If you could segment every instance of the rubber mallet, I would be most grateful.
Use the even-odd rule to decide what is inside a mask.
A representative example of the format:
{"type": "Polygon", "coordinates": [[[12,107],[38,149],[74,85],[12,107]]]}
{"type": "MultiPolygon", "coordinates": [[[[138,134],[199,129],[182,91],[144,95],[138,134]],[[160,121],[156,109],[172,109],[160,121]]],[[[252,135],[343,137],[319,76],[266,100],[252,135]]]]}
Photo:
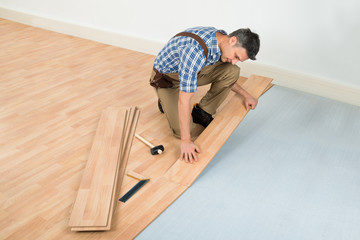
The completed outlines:
{"type": "Polygon", "coordinates": [[[162,145],[155,146],[153,145],[142,137],[140,135],[136,134],[134,135],[145,144],[149,146],[150,147],[150,151],[152,155],[155,155],[162,154],[164,150],[164,146],[162,145]]]}

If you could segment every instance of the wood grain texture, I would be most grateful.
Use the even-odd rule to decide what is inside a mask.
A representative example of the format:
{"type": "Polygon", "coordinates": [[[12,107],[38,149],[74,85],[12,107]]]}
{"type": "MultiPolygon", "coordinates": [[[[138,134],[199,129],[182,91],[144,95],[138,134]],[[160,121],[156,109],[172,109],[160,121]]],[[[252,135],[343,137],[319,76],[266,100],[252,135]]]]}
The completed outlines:
{"type": "MultiPolygon", "coordinates": [[[[148,82],[155,56],[149,55],[24,25],[0,19],[0,100],[1,104],[0,113],[0,235],[0,239],[119,239],[118,236],[136,236],[143,228],[134,226],[134,219],[129,223],[121,215],[127,215],[126,205],[116,201],[111,230],[106,232],[72,232],[68,226],[70,215],[93,142],[102,111],[109,107],[138,106],[141,111],[136,132],[155,145],[164,144],[165,150],[164,154],[154,156],[149,153],[149,148],[137,139],[133,140],[125,172],[134,171],[151,179],[128,203],[133,205],[132,200],[141,197],[142,192],[160,185],[169,185],[177,195],[185,189],[177,183],[163,183],[163,176],[174,164],[180,154],[179,140],[173,137],[165,117],[158,111],[156,94],[148,82]],[[123,232],[128,225],[130,233],[123,232]]],[[[119,195],[123,195],[137,183],[136,179],[124,175],[119,195]]],[[[202,86],[194,95],[193,102],[198,102],[207,90],[208,86],[202,86]]],[[[218,110],[222,110],[234,95],[232,91],[218,110]]],[[[170,203],[159,200],[163,207],[170,203]]],[[[241,83],[247,79],[240,77],[238,82],[241,83]]],[[[146,225],[154,219],[148,218],[146,225]]],[[[162,211],[156,210],[155,216],[162,211]]]]}
{"type": "MultiPolygon", "coordinates": [[[[166,173],[164,176],[171,181],[187,186],[191,185],[201,173],[237,127],[248,112],[239,96],[233,96],[229,102],[216,116],[210,124],[197,139],[195,143],[201,150],[201,154],[199,154],[199,160],[193,164],[188,164],[183,161],[178,160],[166,173]]],[[[272,79],[254,75],[252,75],[242,86],[245,90],[255,98],[259,98],[263,92],[267,90],[268,85],[271,83],[272,79]]]]}
{"type": "MultiPolygon", "coordinates": [[[[102,189],[95,188],[94,191],[96,195],[105,198],[109,201],[104,202],[97,199],[90,199],[90,202],[96,201],[91,205],[95,210],[91,209],[92,212],[97,211],[96,215],[90,215],[86,221],[83,221],[83,216],[79,216],[79,212],[83,211],[86,212],[82,206],[90,203],[88,198],[86,202],[82,198],[83,189],[80,187],[78,194],[70,220],[69,225],[72,231],[101,231],[110,230],[112,225],[112,217],[115,210],[119,192],[123,180],[124,174],[129,156],[131,147],[140,113],[139,109],[135,107],[127,109],[125,108],[121,110],[110,108],[103,112],[99,125],[92,150],[92,153],[95,145],[95,151],[97,151],[99,147],[96,142],[104,140],[102,134],[104,130],[111,135],[116,135],[115,142],[118,145],[109,144],[105,141],[102,142],[101,151],[110,152],[108,148],[112,147],[114,156],[110,159],[103,161],[102,156],[92,159],[88,161],[82,181],[83,182],[85,177],[90,178],[95,185],[101,185],[106,182],[108,183],[107,187],[112,189],[111,193],[102,191],[102,189]],[[104,176],[99,177],[100,174],[99,169],[89,169],[89,165],[95,160],[97,163],[96,165],[102,164],[107,165],[108,168],[111,168],[111,172],[104,177],[104,176]],[[119,122],[116,122],[116,128],[106,122],[101,120],[107,119],[111,112],[117,113],[119,122]],[[100,216],[105,223],[105,225],[96,224],[100,216]],[[82,224],[76,224],[80,219],[82,224]],[[81,204],[76,205],[79,201],[81,204]],[[84,175],[87,173],[91,173],[88,175],[84,175]],[[121,131],[118,130],[121,126],[121,131]],[[101,214],[97,212],[102,211],[101,214]]],[[[114,142],[114,137],[110,139],[114,142]]]]}
{"type": "Polygon", "coordinates": [[[93,143],[81,182],[70,220],[69,226],[73,227],[86,226],[108,226],[111,203],[113,196],[114,180],[117,174],[121,141],[123,136],[122,131],[125,125],[126,108],[118,110],[113,108],[108,108],[102,113],[93,143]]]}
{"type": "Polygon", "coordinates": [[[139,180],[139,181],[146,180],[150,179],[142,175],[132,171],[128,171],[126,175],[133,178],[139,180]]]}
{"type": "Polygon", "coordinates": [[[131,109],[130,114],[129,124],[131,124],[126,128],[129,130],[127,134],[126,132],[123,152],[121,154],[121,161],[118,161],[119,165],[117,168],[117,173],[115,179],[113,197],[112,195],[111,210],[110,208],[111,214],[111,218],[109,219],[108,228],[107,230],[110,230],[112,223],[113,218],[112,217],[116,208],[117,202],[118,200],[121,187],[125,173],[132,145],[140,114],[140,110],[136,107],[131,109]]]}

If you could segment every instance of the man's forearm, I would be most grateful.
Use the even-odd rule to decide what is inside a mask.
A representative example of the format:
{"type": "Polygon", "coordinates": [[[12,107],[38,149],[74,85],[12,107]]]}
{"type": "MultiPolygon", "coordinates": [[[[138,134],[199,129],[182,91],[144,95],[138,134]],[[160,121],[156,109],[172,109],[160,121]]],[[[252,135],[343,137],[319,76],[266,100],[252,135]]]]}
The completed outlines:
{"type": "Polygon", "coordinates": [[[249,97],[250,96],[248,92],[243,89],[238,83],[236,83],[232,86],[231,90],[238,94],[239,94],[245,98],[249,97]]]}
{"type": "Polygon", "coordinates": [[[179,122],[181,136],[181,140],[191,140],[190,127],[191,114],[190,101],[193,95],[193,93],[188,93],[180,91],[179,96],[178,106],[179,122]]]}
{"type": "Polygon", "coordinates": [[[257,105],[258,101],[258,100],[253,97],[239,85],[236,82],[231,89],[235,92],[240,95],[244,98],[244,103],[246,110],[255,109],[257,105]]]}

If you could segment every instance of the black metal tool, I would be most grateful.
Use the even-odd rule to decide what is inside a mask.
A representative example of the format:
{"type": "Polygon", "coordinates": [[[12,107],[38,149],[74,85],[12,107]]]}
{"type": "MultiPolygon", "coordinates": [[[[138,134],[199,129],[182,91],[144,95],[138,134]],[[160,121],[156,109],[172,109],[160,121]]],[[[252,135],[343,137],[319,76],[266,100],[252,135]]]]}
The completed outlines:
{"type": "Polygon", "coordinates": [[[123,196],[118,200],[125,203],[129,198],[130,198],[142,187],[149,181],[149,179],[145,179],[140,181],[133,187],[123,196]]]}

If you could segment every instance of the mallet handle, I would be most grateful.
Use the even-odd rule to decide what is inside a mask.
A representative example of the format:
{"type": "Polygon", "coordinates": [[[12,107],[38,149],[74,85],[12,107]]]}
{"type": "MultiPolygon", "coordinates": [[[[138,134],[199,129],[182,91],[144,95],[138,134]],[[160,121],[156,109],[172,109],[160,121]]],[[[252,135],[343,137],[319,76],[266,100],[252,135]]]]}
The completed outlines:
{"type": "Polygon", "coordinates": [[[136,134],[135,135],[136,137],[151,148],[155,147],[153,146],[155,145],[153,145],[142,137],[140,135],[136,134]]]}

